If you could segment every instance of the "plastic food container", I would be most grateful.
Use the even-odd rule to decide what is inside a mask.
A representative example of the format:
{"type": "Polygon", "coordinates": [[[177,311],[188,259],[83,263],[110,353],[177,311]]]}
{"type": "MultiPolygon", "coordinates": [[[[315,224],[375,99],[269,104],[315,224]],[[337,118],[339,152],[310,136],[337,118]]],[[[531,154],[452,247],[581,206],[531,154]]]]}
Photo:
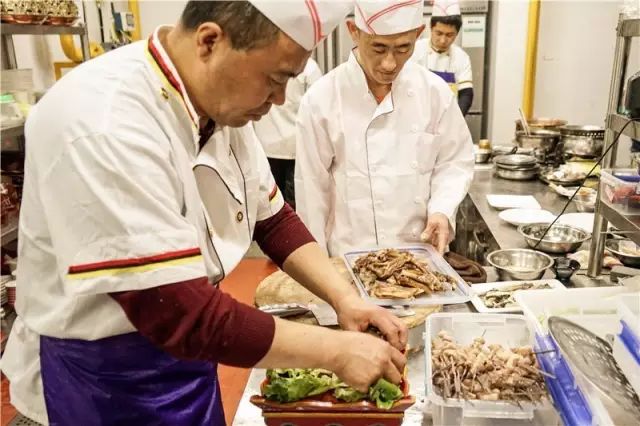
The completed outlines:
{"type": "Polygon", "coordinates": [[[480,400],[468,401],[456,399],[445,399],[437,394],[432,378],[432,369],[431,342],[439,332],[444,330],[460,344],[465,345],[471,344],[475,338],[482,336],[488,344],[498,344],[508,347],[534,345],[534,334],[522,315],[508,314],[443,313],[442,313],[438,313],[428,316],[425,337],[425,373],[426,395],[431,405],[434,426],[444,425],[449,426],[466,424],[469,420],[464,419],[473,418],[472,424],[481,423],[496,424],[488,419],[509,419],[509,424],[513,424],[519,420],[530,424],[538,410],[549,410],[550,403],[535,404],[527,403],[516,404],[506,401],[484,401],[480,400]]]}
{"type": "Polygon", "coordinates": [[[628,215],[640,215],[640,179],[637,169],[602,169],[600,179],[600,189],[601,197],[604,202],[623,214],[628,215]]]}
{"type": "Polygon", "coordinates": [[[417,245],[415,246],[409,246],[393,247],[393,249],[411,252],[417,259],[426,263],[430,269],[437,271],[450,276],[454,278],[457,284],[453,290],[444,292],[439,292],[428,295],[422,295],[418,296],[413,299],[379,298],[370,296],[360,278],[353,270],[356,260],[361,257],[370,253],[385,249],[386,248],[373,248],[354,251],[345,253],[343,257],[347,268],[362,297],[380,306],[388,306],[401,305],[405,306],[434,305],[439,305],[465,303],[471,299],[471,290],[469,286],[432,246],[428,245],[417,245]]]}
{"type": "Polygon", "coordinates": [[[591,331],[606,340],[607,336],[615,334],[619,328],[617,296],[632,291],[624,287],[603,287],[575,289],[538,291],[532,290],[517,292],[515,298],[521,307],[526,318],[535,333],[535,348],[541,369],[556,378],[545,377],[546,384],[564,424],[569,425],[615,425],[612,414],[607,409],[602,401],[598,390],[579,374],[574,373],[570,365],[561,354],[559,348],[548,331],[547,321],[550,316],[560,316],[568,319],[591,331]]]}

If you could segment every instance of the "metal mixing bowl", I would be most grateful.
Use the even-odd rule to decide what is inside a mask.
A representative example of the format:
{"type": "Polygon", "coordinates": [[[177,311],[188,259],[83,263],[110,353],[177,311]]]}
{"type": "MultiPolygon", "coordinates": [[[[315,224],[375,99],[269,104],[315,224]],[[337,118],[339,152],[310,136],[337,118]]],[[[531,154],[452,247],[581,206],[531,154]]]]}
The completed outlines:
{"type": "Polygon", "coordinates": [[[551,257],[543,253],[534,250],[526,249],[505,249],[492,252],[487,256],[488,263],[492,265],[496,271],[500,281],[527,280],[536,280],[541,278],[544,274],[546,270],[552,266],[554,262],[551,257]]]}
{"type": "Polygon", "coordinates": [[[628,239],[610,239],[605,242],[605,247],[617,257],[625,266],[634,267],[640,267],[640,255],[635,255],[626,251],[622,250],[622,245],[628,245],[636,249],[640,254],[640,248],[632,241],[628,239]]]}
{"type": "Polygon", "coordinates": [[[495,171],[497,176],[504,179],[513,180],[530,180],[536,178],[538,175],[539,170],[538,166],[534,166],[513,168],[509,167],[505,168],[498,164],[495,164],[495,171]]]}
{"type": "Polygon", "coordinates": [[[582,244],[590,238],[590,234],[582,229],[573,226],[562,224],[554,224],[549,230],[539,244],[535,247],[538,242],[545,232],[549,225],[548,223],[535,223],[522,225],[518,228],[518,232],[522,235],[529,246],[548,253],[559,254],[565,254],[577,250],[582,244]]]}

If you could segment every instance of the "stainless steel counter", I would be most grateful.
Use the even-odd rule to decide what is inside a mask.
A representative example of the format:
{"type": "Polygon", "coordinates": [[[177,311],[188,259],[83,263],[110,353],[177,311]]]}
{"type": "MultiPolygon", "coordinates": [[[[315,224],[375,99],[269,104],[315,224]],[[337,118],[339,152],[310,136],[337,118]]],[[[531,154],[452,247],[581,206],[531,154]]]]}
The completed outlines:
{"type": "MultiPolygon", "coordinates": [[[[526,243],[514,227],[500,220],[498,216],[498,211],[489,206],[486,199],[486,194],[533,195],[543,208],[555,214],[559,214],[567,199],[557,194],[540,181],[510,181],[492,177],[492,172],[487,170],[476,170],[476,174],[468,195],[500,248],[526,248],[526,243]]],[[[416,404],[406,412],[404,425],[416,426],[432,424],[427,402],[425,400],[424,351],[411,355],[408,365],[409,382],[412,394],[416,395],[416,404]]],[[[237,411],[233,424],[240,426],[252,426],[265,425],[260,410],[249,402],[250,395],[259,394],[259,386],[265,376],[265,371],[261,369],[254,369],[251,374],[237,411]]],[[[579,271],[571,280],[571,284],[577,287],[587,287],[612,285],[606,276],[601,279],[591,279],[579,271]]],[[[542,418],[535,418],[530,424],[552,425],[557,423],[556,414],[552,411],[539,414],[542,418]]],[[[472,311],[471,303],[446,306],[444,311],[468,312],[472,311]]],[[[496,281],[496,275],[492,268],[487,268],[488,281],[496,281]]],[[[486,424],[497,424],[498,420],[488,418],[486,424]]],[[[554,278],[553,273],[549,270],[544,278],[554,278]]],[[[575,212],[575,206],[570,206],[566,212],[575,212]]],[[[475,424],[482,424],[482,419],[473,419],[475,424]]],[[[506,423],[500,424],[510,424],[506,418],[506,423]]]]}
{"type": "MultiPolygon", "coordinates": [[[[512,248],[527,248],[526,243],[515,227],[501,220],[498,216],[499,212],[490,206],[485,198],[489,194],[512,195],[530,195],[534,196],[543,209],[550,211],[553,215],[558,215],[568,199],[553,191],[544,183],[538,180],[524,181],[512,181],[494,177],[492,171],[484,170],[476,170],[473,181],[468,194],[501,249],[512,248]]],[[[575,207],[572,203],[567,209],[566,213],[575,212],[575,207]]]]}

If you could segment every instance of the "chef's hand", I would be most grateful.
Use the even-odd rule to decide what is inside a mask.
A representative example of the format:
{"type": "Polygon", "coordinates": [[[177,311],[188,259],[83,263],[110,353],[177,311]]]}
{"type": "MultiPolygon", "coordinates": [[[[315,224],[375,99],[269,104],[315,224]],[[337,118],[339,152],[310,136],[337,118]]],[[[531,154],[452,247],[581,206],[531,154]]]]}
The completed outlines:
{"type": "Polygon", "coordinates": [[[379,378],[383,377],[392,383],[399,384],[402,378],[402,373],[406,364],[406,359],[404,355],[386,341],[365,333],[341,331],[339,341],[334,342],[339,346],[335,352],[335,356],[331,363],[331,369],[346,383],[361,392],[367,392],[370,386],[374,384],[379,378]]]}
{"type": "Polygon", "coordinates": [[[361,299],[356,293],[342,298],[337,305],[336,310],[340,326],[345,330],[359,331],[363,332],[372,326],[378,329],[391,345],[399,350],[404,350],[406,346],[408,333],[406,325],[394,315],[386,309],[361,299]]]}
{"type": "Polygon", "coordinates": [[[435,213],[428,216],[426,228],[425,229],[421,236],[422,241],[432,244],[437,249],[440,254],[444,254],[447,246],[450,240],[450,229],[449,220],[443,213],[435,213]]]}

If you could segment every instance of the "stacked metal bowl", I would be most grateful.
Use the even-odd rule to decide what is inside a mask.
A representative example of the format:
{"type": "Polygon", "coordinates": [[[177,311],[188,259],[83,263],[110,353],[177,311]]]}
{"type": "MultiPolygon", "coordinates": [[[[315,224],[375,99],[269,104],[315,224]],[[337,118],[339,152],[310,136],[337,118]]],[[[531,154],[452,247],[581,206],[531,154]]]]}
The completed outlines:
{"type": "Polygon", "coordinates": [[[495,174],[501,178],[511,180],[530,180],[536,178],[538,174],[539,168],[535,157],[530,155],[516,154],[512,154],[508,155],[502,155],[495,158],[494,161],[495,174]]]}

